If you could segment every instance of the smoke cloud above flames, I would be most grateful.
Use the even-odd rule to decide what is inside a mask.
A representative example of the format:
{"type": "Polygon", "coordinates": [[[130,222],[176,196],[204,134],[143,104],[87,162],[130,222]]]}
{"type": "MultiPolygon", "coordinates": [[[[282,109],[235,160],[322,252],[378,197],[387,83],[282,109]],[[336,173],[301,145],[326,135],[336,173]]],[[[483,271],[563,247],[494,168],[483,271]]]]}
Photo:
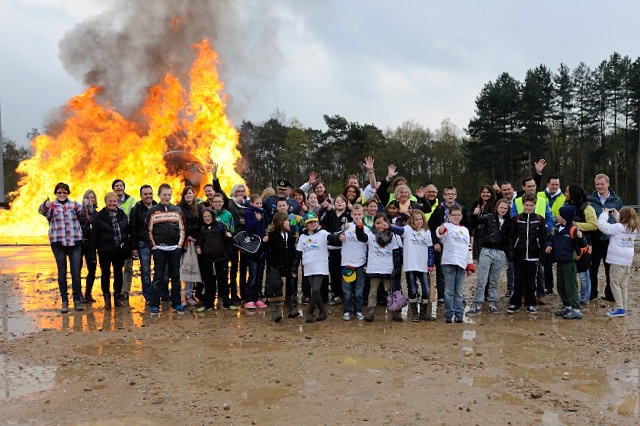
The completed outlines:
{"type": "Polygon", "coordinates": [[[51,197],[55,183],[61,181],[70,184],[72,200],[82,201],[82,193],[90,188],[96,192],[99,203],[115,178],[124,179],[129,193],[135,196],[142,183],[157,187],[162,182],[169,182],[174,189],[174,202],[178,201],[186,181],[194,186],[197,196],[210,176],[207,167],[211,161],[219,163],[217,174],[223,189],[228,192],[234,184],[243,182],[237,168],[240,162],[237,131],[227,116],[227,96],[222,83],[225,74],[234,79],[236,88],[247,87],[246,91],[235,89],[232,98],[236,108],[242,108],[240,100],[248,100],[255,84],[264,84],[279,62],[280,54],[277,49],[276,12],[267,2],[228,0],[166,0],[155,2],[144,0],[113,0],[105,12],[78,25],[60,40],[60,57],[67,71],[88,86],[84,92],[71,98],[49,124],[44,135],[36,137],[32,142],[33,156],[21,162],[17,169],[22,175],[18,190],[12,194],[11,210],[0,215],[0,239],[16,236],[16,230],[20,230],[21,237],[44,237],[49,225],[36,211],[40,204],[51,197]]]}
{"type": "Polygon", "coordinates": [[[151,2],[147,0],[114,0],[103,13],[79,24],[65,35],[59,44],[60,50],[59,56],[67,73],[89,85],[97,85],[103,88],[102,96],[107,99],[116,110],[125,115],[137,112],[149,87],[161,80],[168,70],[184,85],[188,83],[188,73],[196,54],[191,47],[206,38],[210,40],[213,48],[219,53],[221,59],[218,67],[223,80],[234,85],[233,102],[228,106],[231,115],[236,115],[250,99],[253,90],[251,82],[264,82],[277,68],[282,56],[278,48],[278,12],[271,2],[242,0],[164,0],[151,2]]]}

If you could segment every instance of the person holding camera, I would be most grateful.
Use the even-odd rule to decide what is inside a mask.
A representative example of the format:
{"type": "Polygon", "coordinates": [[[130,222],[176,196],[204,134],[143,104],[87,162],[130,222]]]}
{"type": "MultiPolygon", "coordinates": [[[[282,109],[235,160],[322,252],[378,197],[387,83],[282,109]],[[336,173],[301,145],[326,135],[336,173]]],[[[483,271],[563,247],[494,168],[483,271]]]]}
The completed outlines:
{"type": "Polygon", "coordinates": [[[95,218],[94,226],[92,235],[97,249],[101,271],[101,285],[106,309],[112,309],[110,288],[111,268],[113,269],[114,306],[119,307],[124,306],[121,296],[123,285],[123,271],[125,260],[131,257],[131,250],[129,234],[129,225],[126,213],[118,207],[119,196],[113,192],[108,192],[105,197],[106,207],[99,211],[95,218]]]}

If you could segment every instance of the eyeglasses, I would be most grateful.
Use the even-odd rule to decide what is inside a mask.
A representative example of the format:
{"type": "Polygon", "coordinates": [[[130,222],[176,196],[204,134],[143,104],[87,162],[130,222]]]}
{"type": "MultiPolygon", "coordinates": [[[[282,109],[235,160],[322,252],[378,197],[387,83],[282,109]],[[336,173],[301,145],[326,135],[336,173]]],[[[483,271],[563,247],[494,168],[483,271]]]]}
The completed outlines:
{"type": "Polygon", "coordinates": [[[56,193],[54,194],[59,195],[65,195],[70,193],[67,191],[56,191],[56,193]]]}

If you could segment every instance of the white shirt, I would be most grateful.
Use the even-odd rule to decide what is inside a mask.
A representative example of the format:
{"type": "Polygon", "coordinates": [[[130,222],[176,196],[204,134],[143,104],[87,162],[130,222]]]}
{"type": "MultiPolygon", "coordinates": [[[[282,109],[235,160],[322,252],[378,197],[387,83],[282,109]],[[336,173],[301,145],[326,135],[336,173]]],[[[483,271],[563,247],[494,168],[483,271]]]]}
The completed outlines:
{"type": "Polygon", "coordinates": [[[366,272],[369,274],[385,274],[389,275],[393,273],[393,250],[400,247],[398,243],[398,240],[394,234],[389,244],[382,248],[376,241],[375,234],[367,228],[365,226],[364,230],[368,237],[367,248],[368,246],[368,260],[366,268],[366,272]]]}
{"type": "Polygon", "coordinates": [[[297,244],[297,250],[302,252],[302,261],[304,276],[321,275],[329,275],[328,258],[328,247],[327,238],[329,234],[326,230],[321,229],[310,235],[301,234],[297,244]]]}
{"type": "Polygon", "coordinates": [[[403,268],[405,272],[409,271],[428,272],[428,249],[432,244],[431,233],[427,230],[423,229],[415,230],[409,225],[404,225],[404,233],[402,237],[404,249],[403,258],[403,268]]]}
{"type": "Polygon", "coordinates": [[[364,265],[367,260],[367,243],[358,241],[356,235],[356,225],[351,222],[347,224],[347,229],[344,230],[343,234],[346,240],[342,242],[341,261],[341,265],[344,266],[359,267],[364,265]]]}
{"type": "Polygon", "coordinates": [[[612,224],[608,223],[609,213],[603,211],[598,218],[598,228],[603,233],[609,235],[609,241],[608,250],[606,258],[606,262],[610,264],[629,266],[632,264],[634,253],[634,247],[637,231],[628,232],[623,224],[619,223],[612,224]]]}
{"type": "Polygon", "coordinates": [[[443,247],[441,265],[455,265],[465,269],[468,265],[473,263],[472,256],[469,231],[466,227],[449,223],[442,224],[448,231],[441,235],[439,232],[440,226],[436,230],[436,236],[441,240],[443,247]]]}

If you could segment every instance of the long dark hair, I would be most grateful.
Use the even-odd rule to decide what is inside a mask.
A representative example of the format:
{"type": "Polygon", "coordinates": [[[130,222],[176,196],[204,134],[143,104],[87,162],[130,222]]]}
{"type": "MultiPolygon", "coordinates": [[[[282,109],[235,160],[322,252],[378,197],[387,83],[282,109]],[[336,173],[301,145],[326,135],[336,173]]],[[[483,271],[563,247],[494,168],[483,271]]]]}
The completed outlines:
{"type": "Polygon", "coordinates": [[[575,183],[571,183],[573,184],[568,185],[566,193],[567,197],[566,202],[577,207],[581,206],[585,202],[587,201],[587,196],[585,192],[581,186],[575,183]]]}
{"type": "Polygon", "coordinates": [[[198,204],[196,200],[195,193],[195,191],[193,187],[189,185],[186,185],[182,191],[182,193],[181,204],[191,209],[193,216],[197,218],[199,217],[199,209],[198,204]],[[194,194],[194,199],[192,200],[192,204],[190,205],[186,202],[184,198],[187,193],[190,189],[194,194]]]}
{"type": "Polygon", "coordinates": [[[479,205],[485,213],[488,212],[494,212],[496,204],[497,199],[495,191],[490,185],[483,185],[480,190],[479,195],[479,205]],[[485,207],[482,207],[483,200],[480,195],[483,190],[487,189],[491,194],[487,202],[485,207]]]}

